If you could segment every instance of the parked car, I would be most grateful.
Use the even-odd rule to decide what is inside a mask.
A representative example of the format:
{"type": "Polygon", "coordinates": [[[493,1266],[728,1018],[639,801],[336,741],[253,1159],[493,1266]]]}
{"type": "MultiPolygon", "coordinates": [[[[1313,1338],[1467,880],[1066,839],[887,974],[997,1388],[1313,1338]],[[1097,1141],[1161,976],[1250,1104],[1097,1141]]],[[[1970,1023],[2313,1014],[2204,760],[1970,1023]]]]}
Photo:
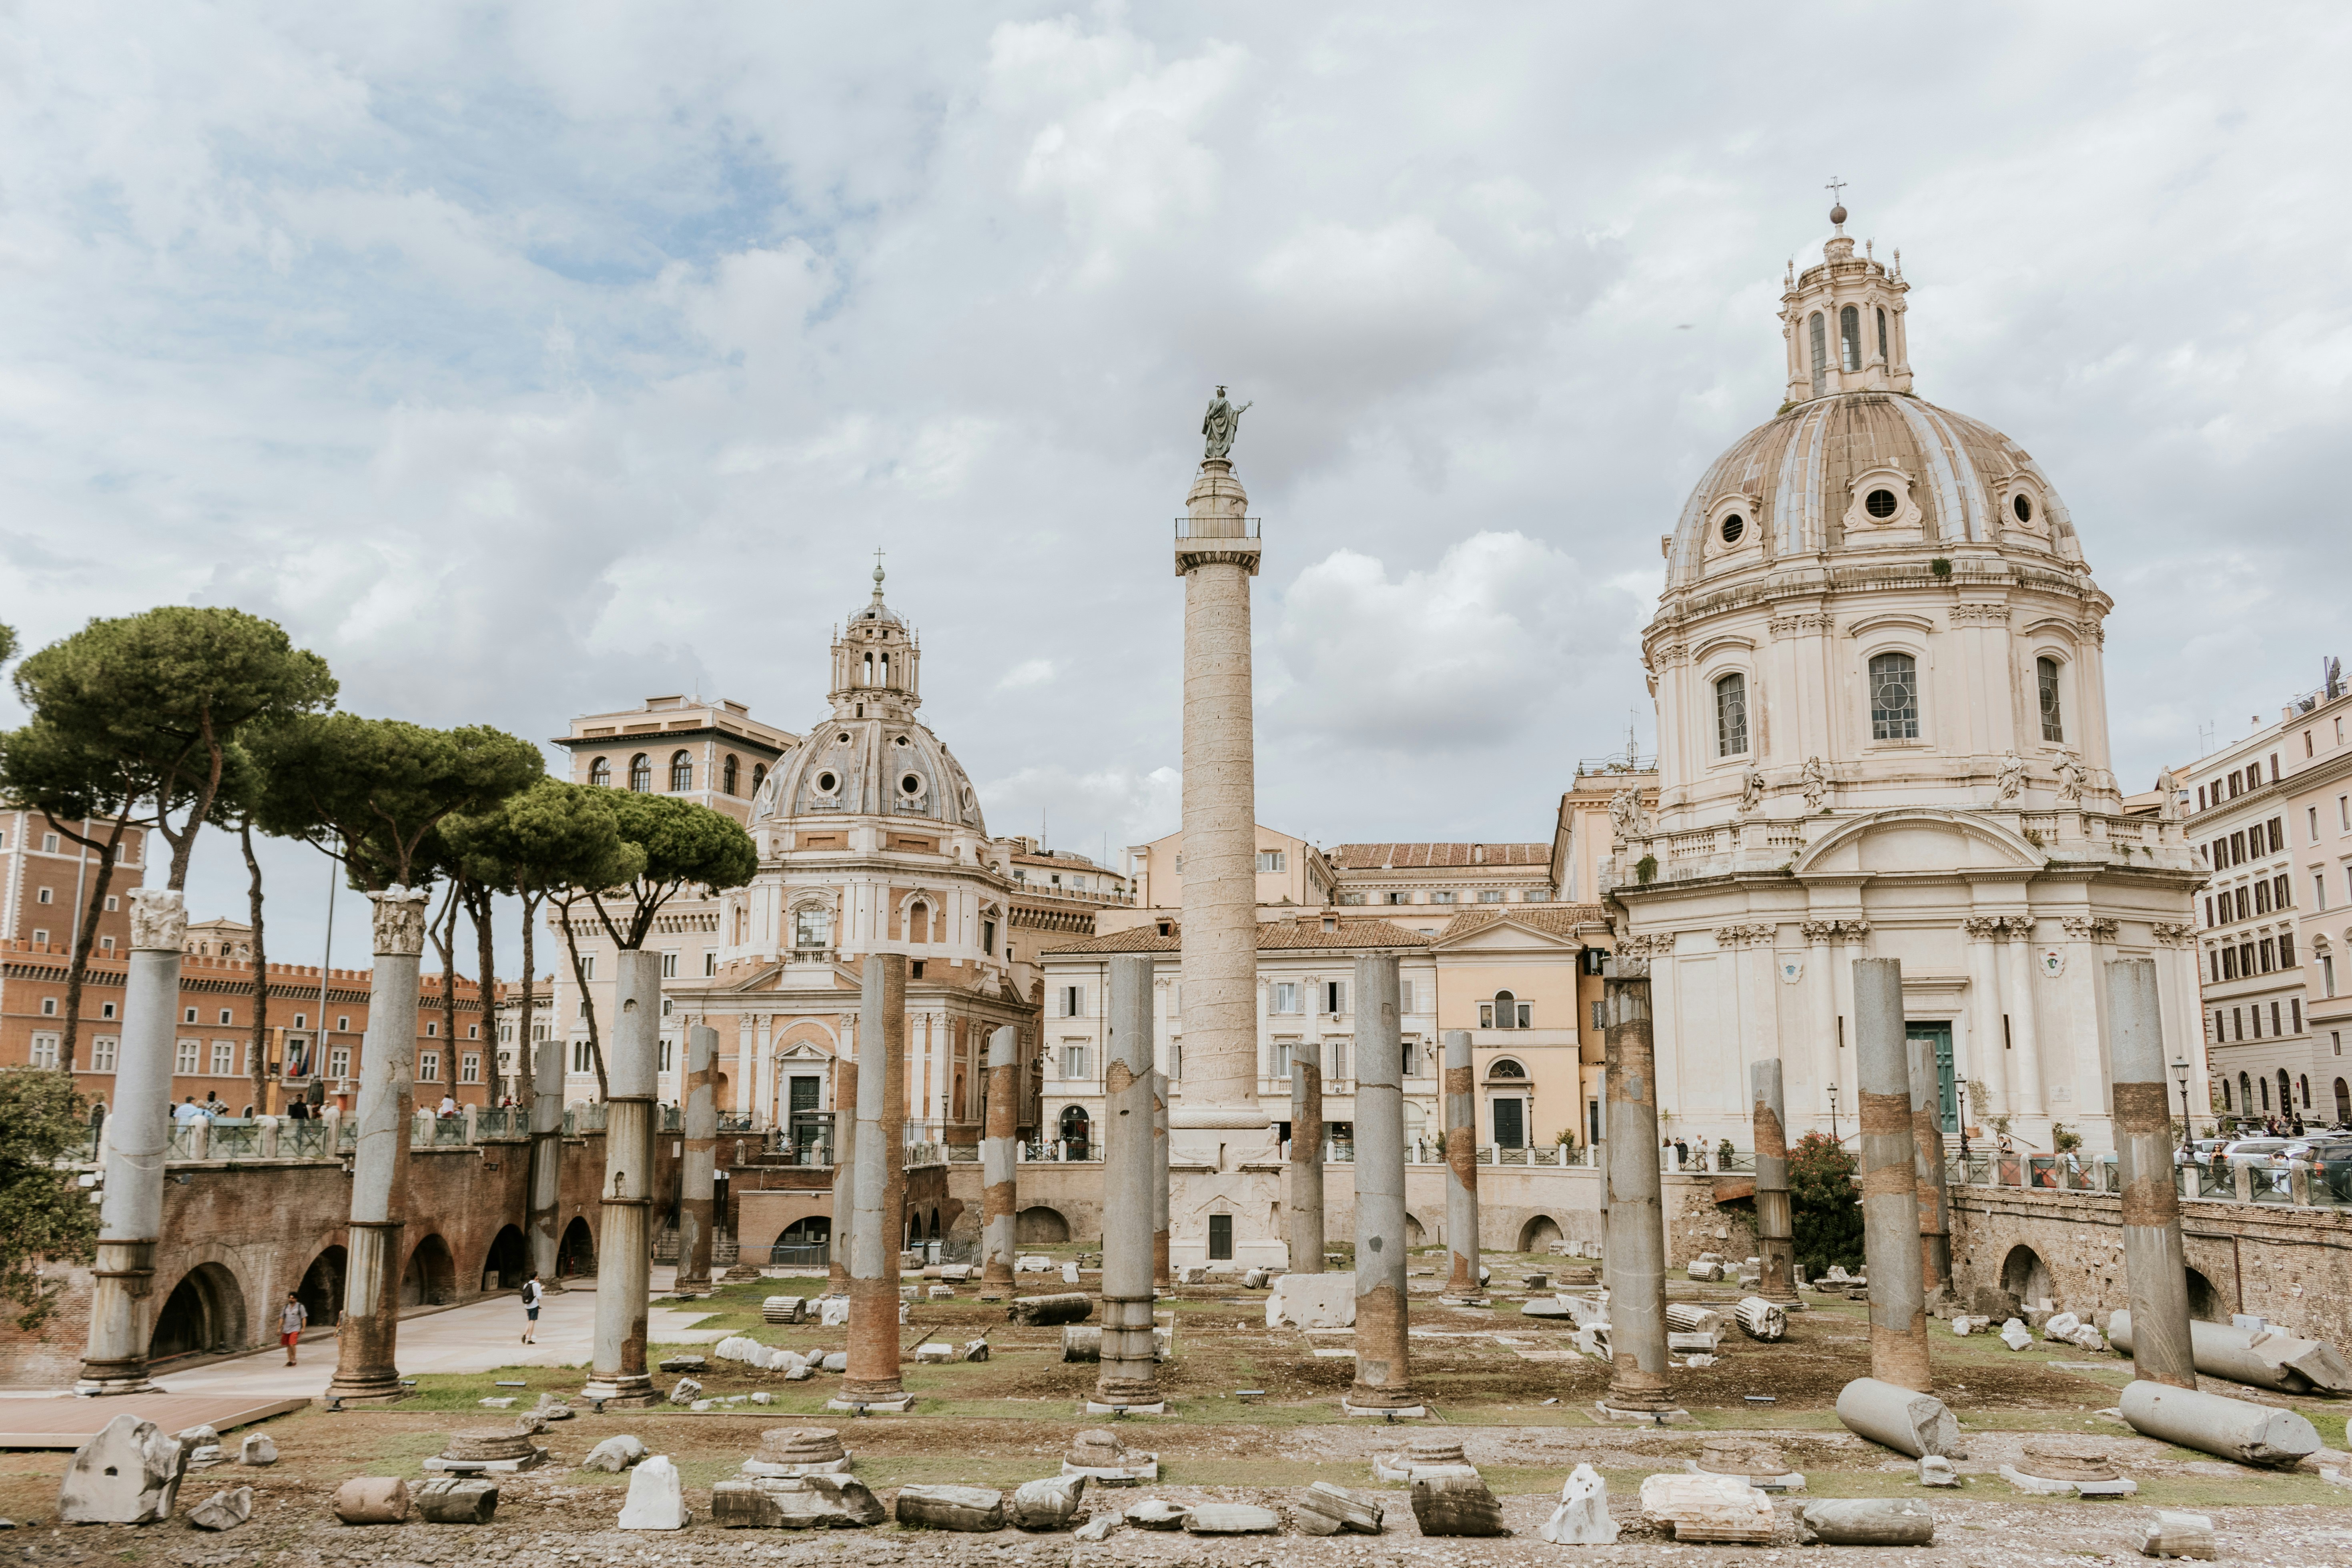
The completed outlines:
{"type": "Polygon", "coordinates": [[[2182,1150],[2176,1152],[2176,1163],[2211,1169],[2219,1152],[2233,1140],[2224,1136],[2195,1139],[2182,1150]]]}

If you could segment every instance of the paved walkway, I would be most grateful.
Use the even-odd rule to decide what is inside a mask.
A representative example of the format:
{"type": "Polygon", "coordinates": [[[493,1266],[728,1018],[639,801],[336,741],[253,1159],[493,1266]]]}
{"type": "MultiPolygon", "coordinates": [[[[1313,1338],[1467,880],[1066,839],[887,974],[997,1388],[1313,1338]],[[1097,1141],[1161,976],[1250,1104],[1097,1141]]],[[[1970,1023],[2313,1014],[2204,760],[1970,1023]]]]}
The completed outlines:
{"type": "MultiPolygon", "coordinates": [[[[553,1366],[586,1363],[592,1358],[595,1295],[593,1280],[544,1300],[536,1344],[520,1343],[524,1318],[518,1296],[508,1293],[467,1305],[404,1319],[399,1328],[396,1360],[402,1374],[478,1373],[510,1365],[553,1366]]],[[[322,1396],[334,1368],[334,1340],[324,1333],[299,1346],[299,1365],[286,1368],[278,1348],[159,1375],[158,1385],[173,1394],[235,1393],[243,1395],[322,1396]]],[[[677,1309],[655,1304],[648,1316],[648,1338],[654,1343],[709,1343],[723,1336],[722,1331],[692,1327],[709,1314],[695,1307],[677,1309]]],[[[651,1289],[656,1297],[669,1289],[676,1271],[670,1266],[655,1267],[651,1289]]]]}

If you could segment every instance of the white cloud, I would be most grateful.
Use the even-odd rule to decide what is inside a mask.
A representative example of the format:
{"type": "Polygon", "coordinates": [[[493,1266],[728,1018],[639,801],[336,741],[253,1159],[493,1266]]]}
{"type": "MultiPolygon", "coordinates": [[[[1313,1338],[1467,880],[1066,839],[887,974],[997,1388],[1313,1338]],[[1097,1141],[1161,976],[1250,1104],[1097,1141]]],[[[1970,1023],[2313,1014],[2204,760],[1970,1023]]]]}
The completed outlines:
{"type": "Polygon", "coordinates": [[[1055,673],[1054,660],[1044,658],[1033,658],[1018,664],[1005,673],[996,683],[997,690],[1009,690],[1047,684],[1054,679],[1055,673]]]}

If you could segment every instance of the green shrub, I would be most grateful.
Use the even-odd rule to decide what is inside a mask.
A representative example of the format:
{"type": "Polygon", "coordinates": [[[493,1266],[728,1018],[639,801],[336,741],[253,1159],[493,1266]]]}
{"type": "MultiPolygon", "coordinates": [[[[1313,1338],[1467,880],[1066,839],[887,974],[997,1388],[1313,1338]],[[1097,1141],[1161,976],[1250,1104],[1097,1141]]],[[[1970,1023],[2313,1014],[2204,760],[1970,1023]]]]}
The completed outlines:
{"type": "Polygon", "coordinates": [[[1864,1265],[1863,1221],[1856,1179],[1858,1163],[1854,1156],[1825,1134],[1817,1131],[1806,1133],[1790,1152],[1789,1166],[1794,1253],[1799,1274],[1812,1279],[1836,1264],[1854,1270],[1864,1265]]]}

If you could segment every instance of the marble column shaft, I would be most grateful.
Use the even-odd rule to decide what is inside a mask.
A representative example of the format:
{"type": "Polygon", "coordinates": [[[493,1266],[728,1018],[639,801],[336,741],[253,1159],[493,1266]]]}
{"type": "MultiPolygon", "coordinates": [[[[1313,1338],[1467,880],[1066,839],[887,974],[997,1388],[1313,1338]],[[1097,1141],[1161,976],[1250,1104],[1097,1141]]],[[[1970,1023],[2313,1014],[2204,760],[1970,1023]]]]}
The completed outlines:
{"type": "Polygon", "coordinates": [[[2172,1095],[2162,1041],[2160,984],[2156,960],[2114,960],[2107,964],[2111,1066],[2120,1184],[2120,1215],[2131,1319],[2135,1375],[2188,1390],[2197,1388],[2186,1265],[2169,1116],[2172,1095]]]}
{"type": "Polygon", "coordinates": [[[1661,1411],[1668,1407],[1664,1282],[1665,1247],[1649,978],[1645,975],[1606,978],[1603,1000],[1608,1142],[1606,1244],[1612,1358],[1607,1407],[1630,1412],[1661,1411]]]}
{"type": "Polygon", "coordinates": [[[865,960],[858,1037],[863,1059],[857,1083],[855,1217],[848,1264],[850,1312],[845,1373],[839,1398],[877,1402],[900,1397],[898,1281],[904,1235],[903,1073],[888,1070],[894,1057],[903,1061],[906,957],[897,953],[869,953],[865,960]],[[898,1096],[898,1116],[890,1115],[894,1087],[898,1096]]]}
{"type": "Polygon", "coordinates": [[[982,1151],[982,1283],[1009,1289],[1014,1283],[1015,1225],[1018,1204],[1018,1163],[1017,1160],[1018,1030],[1010,1025],[992,1031],[987,1047],[988,1087],[982,1151]]]}
{"type": "Polygon", "coordinates": [[[563,1289],[558,1276],[560,1247],[562,1138],[566,1041],[553,1037],[520,1047],[537,1054],[530,1113],[530,1143],[526,1228],[531,1268],[539,1274],[543,1290],[551,1292],[563,1289]]]}
{"type": "Polygon", "coordinates": [[[686,1091],[682,1117],[683,1136],[678,1259],[675,1285],[677,1289],[706,1289],[711,1284],[718,1109],[715,1097],[718,1031],[699,1023],[686,1029],[686,1091]]]}
{"type": "Polygon", "coordinates": [[[583,1396],[625,1408],[653,1405],[662,1397],[653,1386],[646,1353],[650,1289],[655,1127],[659,1049],[661,954],[631,948],[615,953],[616,1004],[606,1058],[605,1159],[591,1373],[583,1396]]]}
{"type": "Polygon", "coordinates": [[[834,1100],[833,1142],[834,1176],[832,1212],[835,1221],[830,1237],[827,1295],[848,1295],[848,1264],[856,1230],[856,1166],[860,1095],[860,1062],[846,1056],[836,1058],[834,1068],[834,1100]]]}
{"type": "Polygon", "coordinates": [[[1862,1143],[1864,1237],[1870,1299],[1872,1375],[1881,1381],[1922,1393],[1931,1390],[1919,1228],[1916,1156],[1900,960],[1856,959],[1853,970],[1862,1143]]]}
{"type": "Polygon", "coordinates": [[[1300,1041],[1291,1048],[1291,1149],[1288,1167],[1289,1271],[1304,1274],[1323,1272],[1326,1233],[1323,1150],[1325,1130],[1319,1041],[1300,1041]]]}
{"type": "Polygon", "coordinates": [[[1411,1384],[1400,997],[1398,958],[1387,953],[1359,956],[1354,975],[1357,1027],[1355,1077],[1356,1376],[1346,1404],[1360,1410],[1415,1408],[1422,1403],[1411,1384]]]}
{"type": "Polygon", "coordinates": [[[1481,1290],[1475,1092],[1471,1035],[1465,1030],[1443,1032],[1443,1102],[1446,1192],[1445,1213],[1451,1270],[1445,1294],[1457,1297],[1476,1294],[1481,1290]]]}
{"type": "Polygon", "coordinates": [[[1119,954],[1109,959],[1106,1017],[1103,1270],[1100,1289],[1102,1333],[1096,1403],[1117,1406],[1149,1405],[1160,1403],[1152,1317],[1153,1098],[1152,957],[1119,954]]]}
{"type": "Polygon", "coordinates": [[[1753,1105],[1752,1133],[1755,1160],[1755,1203],[1759,1234],[1760,1273],[1758,1293],[1769,1300],[1786,1302],[1797,1300],[1793,1277],[1793,1240],[1781,1060],[1774,1057],[1749,1065],[1753,1105]]]}

